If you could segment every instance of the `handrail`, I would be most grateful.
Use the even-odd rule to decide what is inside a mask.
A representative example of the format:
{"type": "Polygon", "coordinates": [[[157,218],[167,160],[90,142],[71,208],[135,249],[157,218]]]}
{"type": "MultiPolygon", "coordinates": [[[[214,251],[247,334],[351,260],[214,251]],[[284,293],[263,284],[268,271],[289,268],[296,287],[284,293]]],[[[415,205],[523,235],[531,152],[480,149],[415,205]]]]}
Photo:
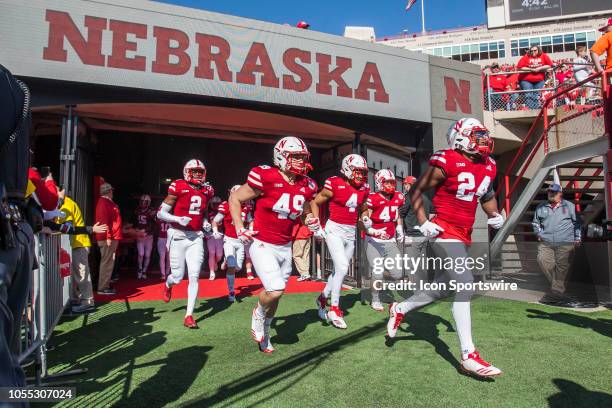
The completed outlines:
{"type": "MultiPolygon", "coordinates": [[[[527,169],[540,146],[547,137],[551,124],[546,123],[548,120],[548,112],[549,106],[553,100],[599,77],[603,76],[604,72],[612,72],[612,68],[605,71],[596,73],[568,87],[564,87],[560,90],[546,97],[540,111],[536,117],[522,142],[520,147],[514,158],[504,174],[505,187],[504,198],[504,209],[508,215],[510,211],[510,198],[516,189],[521,178],[527,169]],[[544,129],[541,136],[536,143],[527,159],[523,163],[519,171],[519,174],[511,187],[510,184],[510,176],[514,170],[523,152],[531,140],[535,132],[540,120],[545,117],[544,129]]],[[[501,189],[496,192],[496,197],[500,195],[501,189]]],[[[554,125],[559,123],[553,122],[554,125]]],[[[547,144],[545,143],[546,150],[547,144]]]]}

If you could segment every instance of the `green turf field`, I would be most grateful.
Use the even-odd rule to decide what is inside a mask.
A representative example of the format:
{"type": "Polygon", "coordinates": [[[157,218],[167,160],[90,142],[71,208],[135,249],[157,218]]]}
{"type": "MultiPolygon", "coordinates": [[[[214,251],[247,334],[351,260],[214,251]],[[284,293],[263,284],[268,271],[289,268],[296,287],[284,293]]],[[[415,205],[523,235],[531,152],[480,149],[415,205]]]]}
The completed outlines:
{"type": "Polygon", "coordinates": [[[273,329],[276,351],[273,355],[260,354],[250,336],[250,312],[256,300],[252,297],[229,307],[225,299],[202,300],[195,312],[201,330],[187,330],[181,326],[185,301],[161,302],[114,303],[104,305],[92,316],[63,319],[50,343],[55,347],[49,354],[51,372],[86,367],[90,371],[77,379],[77,399],[61,405],[84,407],[122,406],[132,407],[191,406],[352,407],[612,407],[612,311],[585,314],[538,305],[481,298],[473,302],[474,339],[482,355],[504,370],[504,375],[494,381],[481,381],[459,374],[457,356],[458,340],[454,332],[449,303],[438,303],[408,315],[393,345],[384,339],[386,314],[378,313],[361,304],[357,292],[348,292],[342,297],[349,329],[342,331],[318,321],[312,294],[294,294],[283,297],[273,329]]]}

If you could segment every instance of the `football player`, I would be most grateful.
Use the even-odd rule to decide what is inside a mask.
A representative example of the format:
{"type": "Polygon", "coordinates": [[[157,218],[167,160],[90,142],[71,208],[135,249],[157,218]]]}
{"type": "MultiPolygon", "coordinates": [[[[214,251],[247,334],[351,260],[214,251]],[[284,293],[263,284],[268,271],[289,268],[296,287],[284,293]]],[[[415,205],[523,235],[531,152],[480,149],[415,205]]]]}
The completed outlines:
{"type": "Polygon", "coordinates": [[[319,217],[320,211],[320,206],[329,201],[329,217],[325,225],[325,239],[334,267],[333,273],[329,276],[326,286],[316,301],[320,318],[329,320],[336,327],[342,329],[347,328],[339,302],[342,284],[350,266],[354,251],[356,235],[356,226],[358,219],[366,218],[367,223],[368,211],[366,200],[370,191],[367,181],[368,169],[366,160],[362,156],[355,154],[349,154],[342,161],[340,176],[334,176],[327,179],[323,188],[310,204],[312,213],[307,216],[305,223],[316,235],[322,229],[319,217]],[[327,309],[327,299],[331,296],[331,306],[328,313],[327,309]]]}
{"type": "Polygon", "coordinates": [[[153,246],[153,236],[155,228],[155,210],[151,208],[151,197],[144,193],[139,200],[139,205],[136,211],[136,228],[138,232],[136,243],[138,256],[137,275],[138,279],[145,279],[149,265],[153,246]]]}
{"type": "MultiPolygon", "coordinates": [[[[219,207],[218,212],[212,222],[213,236],[223,239],[223,250],[227,264],[228,301],[235,302],[235,293],[234,289],[235,273],[242,268],[245,255],[245,245],[237,236],[231,215],[229,211],[228,202],[224,200],[219,207]],[[225,236],[224,238],[219,229],[225,230],[225,236]]],[[[251,222],[250,215],[250,211],[248,206],[245,202],[242,206],[241,217],[245,226],[251,222]]],[[[234,185],[229,192],[230,194],[239,189],[241,185],[234,185]]]]}
{"type": "Polygon", "coordinates": [[[171,226],[168,230],[168,239],[167,243],[169,252],[171,272],[166,281],[164,288],[164,302],[170,302],[173,285],[179,284],[183,279],[186,264],[189,279],[187,308],[183,326],[190,328],[198,327],[192,316],[198,292],[199,276],[204,256],[203,230],[205,226],[207,213],[207,202],[209,194],[209,190],[204,184],[206,176],[206,168],[200,160],[192,159],[185,164],[183,171],[183,179],[178,179],[171,183],[168,189],[168,193],[156,216],[162,221],[170,222],[171,226]]]}
{"type": "MultiPolygon", "coordinates": [[[[402,220],[399,216],[399,209],[404,203],[405,199],[403,194],[396,190],[397,183],[394,173],[388,169],[381,169],[374,175],[376,192],[370,193],[367,199],[367,204],[371,225],[366,225],[366,254],[372,274],[372,280],[382,280],[384,271],[379,271],[380,265],[376,268],[377,259],[394,258],[401,253],[399,245],[403,245],[404,237],[402,220]]],[[[379,292],[372,283],[371,288],[372,300],[371,307],[377,311],[384,311],[379,292]]],[[[401,279],[401,270],[395,263],[392,268],[383,268],[390,274],[393,279],[401,279]]]]}
{"type": "Polygon", "coordinates": [[[252,335],[262,352],[270,353],[275,350],[270,342],[270,326],[292,270],[292,252],[291,237],[292,227],[299,222],[306,204],[316,196],[317,184],[306,175],[312,168],[309,162],[310,156],[308,149],[301,139],[289,136],[278,141],[274,147],[273,167],[265,165],[254,167],[248,175],[247,182],[230,195],[228,202],[238,239],[246,243],[253,241],[249,249],[251,258],[264,289],[259,295],[259,301],[252,313],[252,335]],[[252,199],[256,200],[253,230],[245,228],[242,218],[242,204],[252,199]]]}
{"type": "MultiPolygon", "coordinates": [[[[219,262],[223,257],[223,234],[217,231],[217,234],[213,234],[212,231],[205,234],[208,253],[209,279],[214,280],[216,276],[216,273],[219,262]]],[[[208,218],[211,222],[219,212],[219,207],[222,202],[219,196],[215,196],[210,199],[209,205],[208,218]]]]}
{"type": "Polygon", "coordinates": [[[169,258],[167,244],[167,232],[171,225],[170,223],[164,221],[158,220],[158,228],[157,249],[159,257],[159,263],[161,279],[165,281],[170,270],[169,258]]]}
{"type": "MultiPolygon", "coordinates": [[[[437,257],[444,259],[462,259],[466,268],[448,268],[436,276],[436,281],[454,280],[460,283],[473,283],[473,276],[467,260],[476,210],[479,203],[489,218],[488,223],[493,229],[500,229],[504,222],[504,217],[499,214],[494,192],[491,184],[496,175],[496,163],[490,156],[493,150],[493,142],[488,131],[478,120],[471,118],[462,118],[452,125],[447,134],[449,149],[437,151],[431,156],[427,170],[412,189],[411,202],[416,213],[421,232],[432,241],[431,247],[437,257]],[[429,221],[423,205],[422,196],[425,191],[435,189],[433,200],[435,216],[429,221]]],[[[452,310],[461,349],[461,367],[467,373],[481,377],[493,377],[501,374],[501,370],[481,358],[472,341],[470,302],[472,293],[468,291],[455,293],[452,310]]],[[[448,292],[428,291],[417,291],[414,295],[399,304],[395,303],[391,305],[387,330],[389,337],[393,338],[405,314],[449,294],[448,292]]]]}

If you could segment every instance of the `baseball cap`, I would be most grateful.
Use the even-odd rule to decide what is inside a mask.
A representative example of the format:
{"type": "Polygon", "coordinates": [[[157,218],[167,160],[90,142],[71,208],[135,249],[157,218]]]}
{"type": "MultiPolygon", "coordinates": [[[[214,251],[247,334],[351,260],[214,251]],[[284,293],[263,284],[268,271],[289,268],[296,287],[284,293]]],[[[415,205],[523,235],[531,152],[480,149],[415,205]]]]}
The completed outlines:
{"type": "Polygon", "coordinates": [[[301,21],[297,23],[296,27],[299,28],[304,29],[308,29],[310,26],[311,25],[304,21],[301,21]]]}
{"type": "Polygon", "coordinates": [[[417,180],[416,177],[412,176],[406,176],[403,181],[403,184],[414,184],[416,181],[417,180]]]}
{"type": "Polygon", "coordinates": [[[561,192],[562,190],[561,186],[559,184],[553,183],[555,184],[551,184],[548,188],[548,191],[553,192],[561,192]]]}
{"type": "Polygon", "coordinates": [[[114,189],[113,188],[109,183],[103,183],[100,187],[100,194],[102,195],[107,194],[114,189]]]}
{"type": "Polygon", "coordinates": [[[612,18],[609,18],[607,21],[607,23],[605,25],[598,29],[600,32],[604,32],[608,27],[612,25],[612,18]]]}

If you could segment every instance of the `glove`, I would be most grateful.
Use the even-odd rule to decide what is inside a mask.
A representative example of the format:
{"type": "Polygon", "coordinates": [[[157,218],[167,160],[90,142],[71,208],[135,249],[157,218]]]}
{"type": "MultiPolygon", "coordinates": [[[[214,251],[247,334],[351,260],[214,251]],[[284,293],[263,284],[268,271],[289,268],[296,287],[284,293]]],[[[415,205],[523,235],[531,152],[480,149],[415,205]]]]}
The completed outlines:
{"type": "Polygon", "coordinates": [[[258,234],[258,231],[253,231],[249,229],[243,228],[241,228],[237,233],[238,238],[243,244],[247,244],[252,241],[254,236],[258,234]]]}
{"type": "Polygon", "coordinates": [[[202,229],[206,232],[210,232],[212,229],[211,223],[207,220],[204,220],[202,225],[202,229]]]}
{"type": "Polygon", "coordinates": [[[424,236],[428,238],[433,238],[440,234],[440,233],[444,231],[444,229],[438,225],[434,223],[429,221],[425,221],[419,228],[419,229],[424,236]]]}
{"type": "Polygon", "coordinates": [[[497,213],[493,213],[493,217],[488,219],[487,224],[493,228],[494,229],[500,229],[504,223],[505,221],[503,215],[497,213]]]}
{"type": "Polygon", "coordinates": [[[191,220],[191,217],[183,216],[179,217],[178,218],[177,223],[184,227],[188,225],[191,220]]]}
{"type": "Polygon", "coordinates": [[[57,209],[56,210],[48,211],[43,211],[44,216],[44,220],[51,220],[57,217],[61,218],[65,218],[66,216],[67,215],[63,212],[57,209]]]}
{"type": "Polygon", "coordinates": [[[321,226],[319,218],[314,217],[310,217],[305,220],[305,224],[311,232],[315,233],[321,229],[321,226]]]}
{"type": "Polygon", "coordinates": [[[223,234],[218,231],[213,231],[212,236],[215,239],[222,239],[224,236],[224,234],[223,234]]]}
{"type": "Polygon", "coordinates": [[[370,228],[367,230],[367,234],[373,237],[378,238],[383,240],[387,240],[390,238],[385,229],[384,228],[378,229],[370,228]]]}
{"type": "Polygon", "coordinates": [[[403,228],[401,225],[397,225],[396,228],[396,241],[399,243],[403,243],[404,241],[404,233],[403,228]]]}
{"type": "Polygon", "coordinates": [[[365,216],[362,218],[362,222],[366,230],[371,229],[373,224],[371,219],[367,216],[365,216]]]}
{"type": "Polygon", "coordinates": [[[318,239],[324,239],[326,238],[326,234],[324,230],[321,228],[315,232],[314,233],[314,237],[318,239]]]}

